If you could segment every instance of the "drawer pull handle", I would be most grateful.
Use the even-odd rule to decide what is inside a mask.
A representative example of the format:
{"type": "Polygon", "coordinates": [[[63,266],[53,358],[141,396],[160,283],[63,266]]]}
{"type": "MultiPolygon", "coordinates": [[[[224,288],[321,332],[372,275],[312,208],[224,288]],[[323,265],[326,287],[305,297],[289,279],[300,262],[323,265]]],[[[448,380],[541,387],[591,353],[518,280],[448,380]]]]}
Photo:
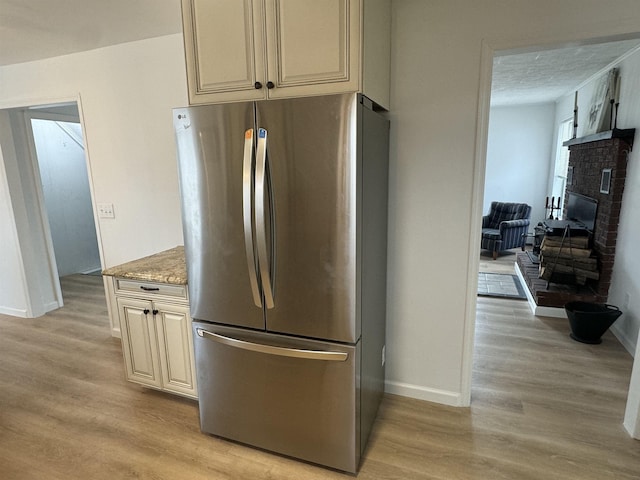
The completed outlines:
{"type": "Polygon", "coordinates": [[[218,334],[204,330],[200,328],[196,328],[196,335],[228,346],[256,352],[273,355],[306,359],[345,362],[348,358],[348,353],[344,352],[327,351],[287,348],[250,342],[218,334]]]}
{"type": "Polygon", "coordinates": [[[150,287],[140,286],[141,289],[145,291],[159,291],[160,289],[161,288],[155,287],[150,287]]]}

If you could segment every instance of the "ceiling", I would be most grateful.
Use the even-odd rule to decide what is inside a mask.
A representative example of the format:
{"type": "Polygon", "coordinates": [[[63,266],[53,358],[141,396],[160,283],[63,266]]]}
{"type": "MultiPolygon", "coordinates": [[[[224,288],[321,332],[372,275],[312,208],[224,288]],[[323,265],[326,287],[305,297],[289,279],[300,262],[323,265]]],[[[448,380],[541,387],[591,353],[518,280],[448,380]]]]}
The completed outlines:
{"type": "Polygon", "coordinates": [[[0,66],[19,63],[94,49],[111,45],[182,32],[180,5],[180,0],[0,0],[0,66]]]}
{"type": "MultiPolygon", "coordinates": [[[[180,0],[0,0],[0,66],[37,60],[133,41],[181,32],[180,0]]],[[[552,102],[573,91],[582,83],[627,52],[640,44],[640,39],[600,44],[596,44],[496,56],[494,62],[491,104],[495,106],[552,102]]]]}
{"type": "Polygon", "coordinates": [[[640,47],[640,39],[629,40],[552,49],[527,53],[511,54],[494,57],[491,106],[502,106],[522,104],[532,104],[553,102],[557,99],[576,90],[582,83],[605,68],[626,53],[640,47]]]}

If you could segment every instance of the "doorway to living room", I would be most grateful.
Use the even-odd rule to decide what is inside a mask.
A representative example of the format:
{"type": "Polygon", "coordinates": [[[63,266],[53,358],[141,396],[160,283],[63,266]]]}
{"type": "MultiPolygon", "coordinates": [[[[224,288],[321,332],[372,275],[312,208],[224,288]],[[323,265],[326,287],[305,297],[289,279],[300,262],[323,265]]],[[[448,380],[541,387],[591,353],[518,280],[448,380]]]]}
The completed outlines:
{"type": "MultiPolygon", "coordinates": [[[[571,395],[559,400],[558,409],[566,408],[561,405],[583,394],[584,385],[571,384],[571,375],[590,377],[597,382],[588,386],[602,392],[603,396],[611,395],[616,407],[610,414],[622,421],[633,359],[612,333],[607,333],[606,348],[601,346],[594,357],[601,363],[603,357],[609,361],[615,358],[623,360],[615,388],[599,374],[592,375],[588,361],[574,362],[570,354],[565,360],[558,357],[554,363],[548,363],[545,359],[569,352],[576,358],[582,355],[585,346],[569,339],[568,321],[533,316],[525,303],[514,300],[476,297],[476,327],[474,365],[482,365],[482,372],[472,374],[472,392],[479,386],[478,380],[486,381],[488,374],[492,381],[501,382],[497,377],[507,371],[518,377],[507,365],[523,366],[524,370],[541,371],[548,367],[552,369],[540,376],[536,374],[523,379],[532,390],[546,390],[549,385],[546,381],[554,374],[561,374],[571,395]],[[530,357],[539,359],[527,367],[519,364],[530,357]],[[510,353],[504,347],[511,343],[517,347],[510,353]]],[[[491,100],[487,140],[484,191],[484,202],[499,201],[523,201],[532,205],[531,224],[536,224],[551,214],[551,202],[555,205],[554,215],[562,205],[560,199],[564,194],[558,193],[558,180],[567,180],[556,178],[555,146],[562,143],[562,122],[567,120],[566,109],[558,109],[555,100],[537,107],[535,103],[493,103],[497,96],[491,100]],[[509,190],[519,196],[496,198],[509,190]],[[523,166],[527,163],[536,170],[529,170],[523,166]],[[541,142],[546,144],[542,151],[538,150],[541,142]],[[530,124],[538,116],[543,120],[530,124]],[[529,198],[525,198],[526,192],[532,192],[529,198]]],[[[501,252],[494,261],[490,253],[484,252],[479,257],[478,270],[500,273],[514,272],[515,257],[520,248],[501,252]]],[[[571,107],[573,107],[573,91],[610,66],[610,60],[602,67],[559,95],[558,100],[571,94],[571,107]]],[[[513,397],[509,380],[494,392],[504,389],[500,396],[513,397]]],[[[499,71],[500,56],[494,59],[493,93],[497,89],[495,73],[499,71]]],[[[638,40],[625,45],[633,51],[637,51],[638,40]]],[[[514,400],[522,406],[529,402],[523,397],[514,400]]]]}

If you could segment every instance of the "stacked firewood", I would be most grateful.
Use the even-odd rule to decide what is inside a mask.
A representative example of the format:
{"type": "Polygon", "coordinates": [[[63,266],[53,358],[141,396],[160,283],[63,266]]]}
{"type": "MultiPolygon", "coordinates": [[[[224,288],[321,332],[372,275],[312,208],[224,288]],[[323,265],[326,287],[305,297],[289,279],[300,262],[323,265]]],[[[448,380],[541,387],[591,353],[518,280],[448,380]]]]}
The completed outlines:
{"type": "Polygon", "coordinates": [[[546,234],[542,242],[541,249],[539,277],[548,281],[558,283],[567,283],[581,285],[585,285],[588,279],[598,280],[599,276],[597,258],[592,256],[592,251],[589,247],[589,236],[550,235],[546,234]]]}

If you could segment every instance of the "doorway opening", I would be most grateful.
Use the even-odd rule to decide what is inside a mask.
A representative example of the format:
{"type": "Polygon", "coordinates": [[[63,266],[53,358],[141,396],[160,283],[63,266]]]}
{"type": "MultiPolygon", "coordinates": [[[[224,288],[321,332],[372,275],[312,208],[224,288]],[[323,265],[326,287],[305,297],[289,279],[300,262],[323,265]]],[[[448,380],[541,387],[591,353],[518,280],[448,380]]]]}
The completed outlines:
{"type": "Polygon", "coordinates": [[[90,169],[78,103],[72,100],[42,105],[22,106],[0,110],[0,121],[4,127],[0,140],[1,150],[0,179],[6,185],[5,208],[0,214],[6,226],[5,238],[7,250],[14,260],[0,276],[12,279],[13,289],[0,304],[0,313],[29,318],[38,317],[64,305],[60,281],[60,277],[78,273],[85,274],[100,273],[102,263],[102,255],[99,241],[100,235],[93,205],[90,169]]]}
{"type": "MultiPolygon", "coordinates": [[[[498,393],[518,405],[522,405],[529,401],[526,397],[533,392],[534,401],[547,402],[545,408],[562,409],[564,403],[583,396],[584,385],[574,380],[584,373],[583,378],[591,377],[598,378],[597,372],[602,362],[573,362],[581,347],[569,339],[568,320],[534,317],[525,301],[476,298],[474,325],[475,337],[471,337],[475,346],[474,365],[482,365],[484,370],[476,378],[476,372],[472,373],[471,391],[475,390],[473,383],[484,374],[482,381],[491,386],[493,396],[498,393]],[[544,395],[534,398],[540,392],[547,392],[554,376],[571,395],[564,398],[560,395],[550,403],[550,398],[544,395]],[[519,377],[525,380],[521,398],[516,395],[512,380],[519,377]],[[507,363],[517,368],[508,370],[507,363]]],[[[524,122],[538,112],[543,119],[546,114],[548,130],[545,141],[551,145],[546,156],[539,157],[534,167],[539,170],[521,173],[519,177],[505,177],[496,181],[491,170],[489,155],[496,132],[491,130],[495,121],[493,104],[489,108],[490,59],[487,63],[482,106],[490,112],[479,128],[486,146],[479,143],[478,153],[486,150],[484,159],[477,159],[484,175],[477,175],[476,180],[480,185],[476,198],[481,202],[491,195],[491,180],[502,187],[501,183],[510,182],[510,188],[520,195],[532,185],[535,174],[540,179],[539,186],[531,197],[534,209],[531,218],[531,228],[551,213],[545,207],[545,196],[556,198],[555,205],[559,207],[566,183],[570,181],[564,159],[556,157],[556,147],[568,133],[573,123],[571,118],[567,124],[567,115],[559,111],[558,104],[566,110],[565,102],[551,103],[552,115],[525,103],[520,108],[520,121],[511,115],[509,123],[505,114],[503,124],[521,128],[524,122]]],[[[624,399],[629,393],[629,375],[634,361],[622,344],[614,339],[609,331],[610,341],[598,351],[609,360],[620,361],[618,371],[622,375],[611,378],[611,383],[596,382],[591,387],[610,397],[614,383],[617,390],[616,402],[611,402],[612,411],[617,415],[624,411],[624,399]]],[[[492,268],[501,269],[505,273],[512,273],[518,249],[507,252],[496,262],[484,252],[474,260],[479,260],[476,272],[492,268]]],[[[522,158],[515,158],[514,151],[530,154],[532,150],[523,145],[523,138],[512,131],[510,136],[508,132],[501,132],[505,144],[511,139],[518,148],[502,148],[510,157],[510,161],[522,164],[522,158]]],[[[594,77],[588,79],[573,87],[579,89],[594,77]]],[[[483,54],[496,54],[488,45],[483,54]]],[[[486,392],[474,391],[479,396],[486,392]]],[[[573,108],[573,95],[570,102],[573,108]]]]}
{"type": "Polygon", "coordinates": [[[77,273],[88,274],[100,271],[100,261],[85,154],[84,139],[76,105],[44,109],[30,109],[27,114],[30,122],[46,214],[50,231],[57,270],[60,277],[77,273]]]}

